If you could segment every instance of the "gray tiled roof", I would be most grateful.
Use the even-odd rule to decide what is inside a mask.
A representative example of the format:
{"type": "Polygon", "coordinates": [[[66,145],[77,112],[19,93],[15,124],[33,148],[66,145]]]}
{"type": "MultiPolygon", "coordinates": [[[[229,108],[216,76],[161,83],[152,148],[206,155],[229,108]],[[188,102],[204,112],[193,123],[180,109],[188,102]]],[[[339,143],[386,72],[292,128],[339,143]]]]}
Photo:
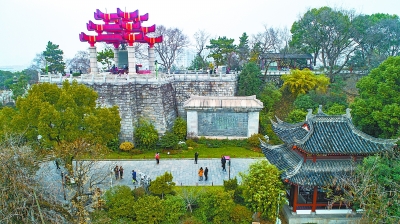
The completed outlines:
{"type": "Polygon", "coordinates": [[[346,154],[350,155],[361,154],[373,154],[391,148],[395,145],[396,139],[381,139],[370,136],[356,129],[352,123],[349,115],[327,115],[323,113],[319,113],[315,115],[308,115],[306,122],[295,124],[291,126],[283,122],[273,123],[274,132],[279,136],[282,141],[289,144],[293,144],[299,147],[303,150],[311,154],[336,154],[341,155],[346,154]],[[307,124],[310,130],[308,131],[302,128],[302,124],[307,124]]]}
{"type": "Polygon", "coordinates": [[[286,144],[274,146],[262,142],[261,145],[262,150],[269,162],[274,165],[283,172],[281,178],[290,182],[290,183],[305,186],[326,186],[332,184],[340,184],[341,178],[352,170],[354,163],[351,159],[342,159],[338,160],[328,159],[320,159],[315,162],[308,160],[304,162],[303,158],[286,144]]]}

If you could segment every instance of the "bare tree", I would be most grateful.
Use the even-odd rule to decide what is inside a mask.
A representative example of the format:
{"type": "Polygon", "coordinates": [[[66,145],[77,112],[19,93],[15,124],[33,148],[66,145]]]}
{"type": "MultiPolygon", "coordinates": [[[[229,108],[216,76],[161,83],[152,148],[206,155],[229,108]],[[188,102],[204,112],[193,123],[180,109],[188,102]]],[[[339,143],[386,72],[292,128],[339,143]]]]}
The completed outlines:
{"type": "Polygon", "coordinates": [[[39,72],[41,72],[43,68],[47,67],[46,66],[46,60],[43,54],[44,53],[37,53],[31,64],[30,69],[35,70],[39,72]]]}
{"type": "Polygon", "coordinates": [[[203,52],[206,48],[207,43],[210,38],[210,34],[208,33],[204,30],[199,30],[194,34],[195,42],[196,42],[195,45],[197,52],[196,54],[202,58],[204,60],[206,56],[202,55],[203,52]]]}
{"type": "Polygon", "coordinates": [[[88,70],[90,67],[90,62],[89,55],[88,51],[78,51],[72,59],[68,59],[66,62],[67,66],[70,70],[77,71],[88,71],[88,70]]]}
{"type": "Polygon", "coordinates": [[[189,45],[189,40],[187,36],[183,34],[182,30],[175,28],[167,28],[161,25],[157,27],[155,34],[158,36],[163,35],[163,42],[155,44],[155,49],[162,62],[160,64],[166,68],[169,71],[177,57],[177,56],[183,52],[183,49],[189,45]]]}

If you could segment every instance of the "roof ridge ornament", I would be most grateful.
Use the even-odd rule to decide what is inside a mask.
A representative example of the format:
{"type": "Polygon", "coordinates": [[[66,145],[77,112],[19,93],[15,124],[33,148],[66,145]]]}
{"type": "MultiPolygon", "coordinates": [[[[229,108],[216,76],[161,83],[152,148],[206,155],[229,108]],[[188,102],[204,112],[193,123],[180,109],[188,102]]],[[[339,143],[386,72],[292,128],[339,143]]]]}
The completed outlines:
{"type": "Polygon", "coordinates": [[[352,119],[351,116],[351,112],[350,114],[351,110],[352,109],[348,108],[346,110],[346,115],[345,116],[351,120],[352,119]]]}
{"type": "Polygon", "coordinates": [[[313,115],[312,112],[314,110],[311,109],[306,110],[308,111],[307,115],[306,116],[306,121],[308,121],[311,117],[313,115]]]}

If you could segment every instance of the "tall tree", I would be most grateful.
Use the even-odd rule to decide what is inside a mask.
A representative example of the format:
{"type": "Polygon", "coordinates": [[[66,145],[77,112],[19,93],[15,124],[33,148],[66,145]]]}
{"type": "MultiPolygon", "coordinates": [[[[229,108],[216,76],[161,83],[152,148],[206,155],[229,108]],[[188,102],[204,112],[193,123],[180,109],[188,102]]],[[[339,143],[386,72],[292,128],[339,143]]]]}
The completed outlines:
{"type": "Polygon", "coordinates": [[[86,51],[79,51],[75,54],[74,58],[67,60],[67,63],[66,63],[70,71],[71,70],[76,72],[81,71],[88,72],[90,65],[89,53],[86,51]]]}
{"type": "Polygon", "coordinates": [[[353,12],[344,10],[335,10],[328,7],[321,7],[323,8],[309,10],[297,21],[292,26],[292,37],[291,46],[296,47],[306,53],[312,51],[314,59],[314,67],[316,64],[316,59],[319,57],[324,67],[328,70],[327,75],[331,78],[336,74],[340,72],[347,63],[350,57],[358,47],[358,45],[353,39],[352,21],[354,17],[353,12]]]}
{"type": "Polygon", "coordinates": [[[206,45],[211,35],[204,30],[198,30],[194,35],[195,43],[196,51],[197,49],[196,56],[196,66],[198,66],[198,68],[207,68],[208,64],[206,60],[206,56],[204,52],[206,48],[206,45]]]}
{"type": "Polygon", "coordinates": [[[60,48],[59,50],[59,45],[53,44],[52,42],[48,41],[48,43],[46,47],[46,50],[42,53],[45,59],[45,65],[46,67],[41,71],[46,72],[58,73],[57,72],[64,74],[65,72],[65,64],[63,60],[63,52],[60,48]]]}
{"type": "Polygon", "coordinates": [[[262,89],[263,82],[261,79],[261,72],[257,65],[255,63],[251,62],[247,64],[246,64],[242,71],[240,73],[238,79],[238,90],[237,95],[240,96],[245,96],[258,95],[262,89]]]}
{"type": "Polygon", "coordinates": [[[276,220],[278,207],[278,205],[280,209],[286,203],[284,186],[282,181],[280,177],[281,172],[276,167],[271,164],[266,160],[262,160],[257,162],[250,165],[249,168],[248,174],[241,173],[243,190],[243,195],[245,199],[246,205],[254,212],[259,212],[262,217],[268,219],[272,221],[276,220]]]}
{"type": "Polygon", "coordinates": [[[360,94],[350,106],[352,109],[352,115],[354,124],[364,132],[375,137],[388,138],[394,138],[399,136],[400,132],[400,79],[400,56],[395,57],[390,57],[386,60],[378,67],[374,69],[366,76],[361,79],[356,85],[360,94]]]}
{"type": "Polygon", "coordinates": [[[162,61],[158,63],[165,67],[169,72],[177,57],[183,52],[183,49],[189,45],[189,40],[187,36],[183,32],[183,31],[177,28],[167,28],[161,25],[157,27],[155,34],[158,36],[161,35],[163,36],[163,42],[155,44],[155,50],[162,61]]]}
{"type": "Polygon", "coordinates": [[[237,48],[237,52],[239,57],[239,66],[243,66],[244,64],[248,62],[250,53],[249,40],[249,38],[245,31],[239,39],[239,44],[237,48]]]}
{"type": "MultiPolygon", "coordinates": [[[[210,40],[210,44],[205,47],[210,50],[210,55],[208,56],[214,58],[214,62],[217,66],[226,64],[227,62],[227,57],[230,53],[235,51],[236,47],[233,43],[235,39],[229,39],[224,36],[225,37],[218,37],[218,39],[212,39],[210,40]]],[[[227,66],[230,67],[230,65],[227,66]]]]}
{"type": "Polygon", "coordinates": [[[13,94],[12,98],[16,101],[18,97],[22,96],[27,92],[28,86],[28,80],[26,76],[24,75],[20,75],[14,84],[10,86],[11,91],[12,89],[13,94]]]}
{"type": "Polygon", "coordinates": [[[55,84],[46,83],[33,85],[26,96],[18,98],[16,105],[16,112],[9,123],[3,123],[5,129],[13,130],[14,133],[23,133],[26,140],[33,142],[37,142],[39,137],[41,145],[45,148],[52,148],[64,141],[71,142],[79,138],[91,140],[100,144],[104,144],[113,139],[117,138],[120,128],[120,119],[117,107],[105,108],[96,107],[97,93],[93,90],[84,85],[78,84],[75,80],[72,84],[65,80],[61,89],[55,84]]]}

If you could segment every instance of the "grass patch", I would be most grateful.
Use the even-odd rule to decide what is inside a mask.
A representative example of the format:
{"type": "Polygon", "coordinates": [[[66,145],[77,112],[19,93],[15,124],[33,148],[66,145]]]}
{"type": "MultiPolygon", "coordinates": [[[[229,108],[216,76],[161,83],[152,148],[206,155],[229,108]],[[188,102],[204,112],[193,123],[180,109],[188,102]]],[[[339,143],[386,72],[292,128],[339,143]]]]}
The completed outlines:
{"type": "Polygon", "coordinates": [[[160,149],[156,150],[144,151],[141,154],[128,152],[111,152],[100,159],[153,159],[156,152],[160,152],[160,159],[189,159],[194,158],[194,153],[197,151],[199,154],[199,159],[210,158],[219,158],[223,155],[229,156],[233,158],[257,158],[264,157],[264,154],[257,148],[250,148],[250,149],[242,147],[231,146],[209,147],[209,145],[202,144],[198,144],[190,150],[174,150],[160,149]]]}

